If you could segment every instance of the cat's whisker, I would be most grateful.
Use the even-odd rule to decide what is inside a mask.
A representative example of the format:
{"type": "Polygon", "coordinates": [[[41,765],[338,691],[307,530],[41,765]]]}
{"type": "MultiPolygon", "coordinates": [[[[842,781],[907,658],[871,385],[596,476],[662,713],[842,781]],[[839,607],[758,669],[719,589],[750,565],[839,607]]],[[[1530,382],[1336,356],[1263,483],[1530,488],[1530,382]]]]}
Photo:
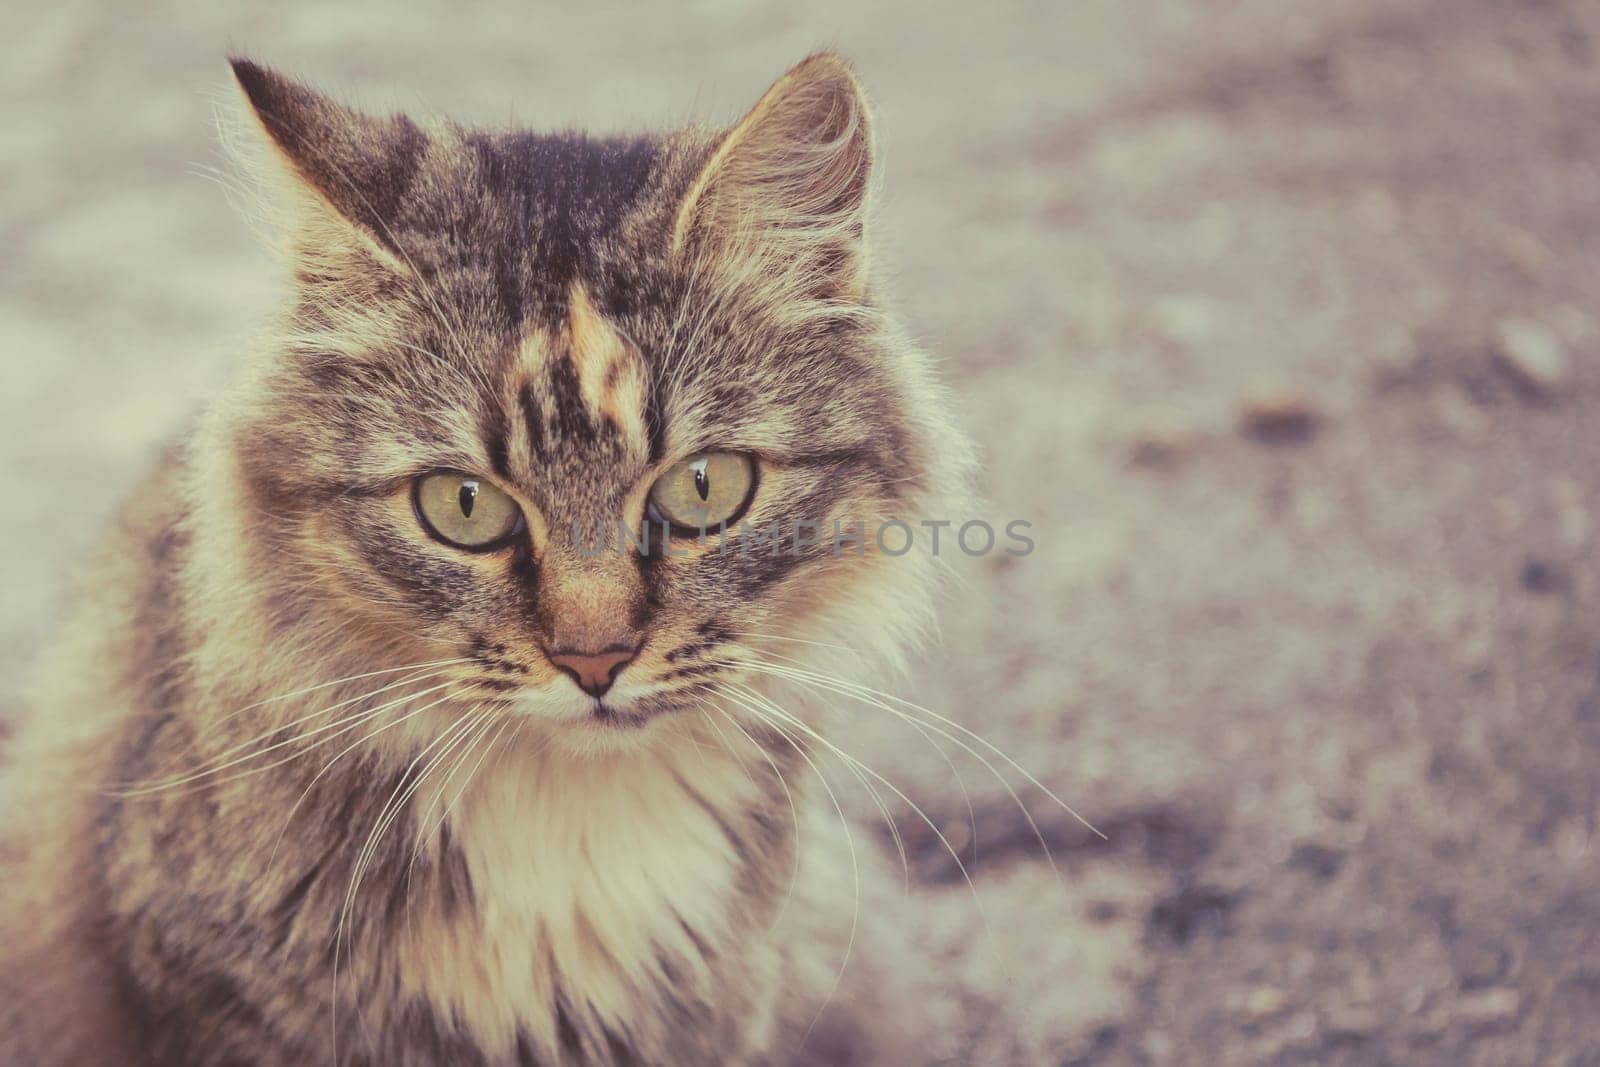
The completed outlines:
{"type": "MultiPolygon", "coordinates": [[[[975,810],[970,793],[959,770],[947,752],[934,741],[922,724],[907,716],[901,715],[902,719],[918,731],[949,768],[962,794],[967,811],[973,857],[975,863],[978,855],[978,829],[975,810]]],[[[858,650],[842,645],[826,642],[745,631],[729,631],[734,636],[770,640],[785,641],[833,650],[846,654],[853,658],[859,655],[858,650]]],[[[798,660],[768,652],[797,666],[798,660]]],[[[757,663],[761,661],[752,652],[752,660],[757,663]]]]}
{"type": "Polygon", "coordinates": [[[693,733],[688,727],[679,725],[673,728],[672,732],[683,739],[687,743],[692,746],[701,762],[702,767],[709,770],[710,764],[707,753],[712,750],[697,737],[693,733]]]}
{"type": "MultiPolygon", "coordinates": [[[[416,755],[400,776],[396,785],[375,819],[373,828],[356,858],[335,933],[330,1012],[332,1016],[334,1061],[337,1062],[337,1015],[338,965],[341,941],[364,875],[380,844],[384,834],[426,779],[435,764],[431,763],[413,778],[417,766],[427,756],[425,749],[416,755]]],[[[466,733],[472,733],[474,746],[481,735],[476,732],[477,723],[486,721],[492,712],[476,717],[466,733]]],[[[365,1031],[366,1023],[357,999],[358,1020],[365,1031]]],[[[479,714],[475,707],[460,717],[464,719],[479,714]]]]}
{"type": "MultiPolygon", "coordinates": [[[[475,746],[475,740],[445,775],[440,790],[431,797],[427,806],[416,821],[417,825],[410,856],[407,863],[405,896],[408,929],[412,924],[412,891],[415,866],[428,841],[439,833],[450,813],[448,805],[438,821],[434,823],[431,830],[424,829],[442,794],[442,790],[455,775],[461,764],[475,746]]],[[[442,764],[456,746],[456,741],[452,743],[435,757],[434,764],[442,764]]],[[[518,718],[518,728],[513,733],[513,739],[520,734],[527,721],[526,715],[518,718]]],[[[484,718],[491,720],[496,711],[492,708],[484,718]]],[[[467,732],[479,724],[476,719],[467,732]]],[[[483,707],[482,703],[473,710],[483,707]]]]}
{"type": "Polygon", "coordinates": [[[729,630],[730,636],[782,641],[829,649],[855,656],[859,656],[859,650],[841,644],[749,631],[735,631],[729,630]]]}
{"type": "MultiPolygon", "coordinates": [[[[455,693],[445,698],[419,707],[361,737],[327,761],[307,785],[291,808],[282,825],[267,864],[269,870],[295,813],[321,778],[346,756],[365,745],[378,735],[411,720],[450,699],[454,699],[455,693]]],[[[451,730],[447,728],[442,734],[447,737],[451,730]]],[[[435,740],[429,747],[439,742],[435,740]]]]}
{"type": "MultiPolygon", "coordinates": [[[[909,857],[896,821],[885,802],[869,780],[853,764],[858,761],[844,761],[844,766],[861,785],[877,808],[888,830],[902,864],[905,890],[909,893],[910,883],[910,870],[909,857]]],[[[767,697],[748,687],[732,683],[729,688],[742,692],[747,698],[758,701],[773,712],[783,713],[777,705],[767,697]]],[[[818,739],[837,752],[841,751],[818,735],[818,739]]]]}
{"type": "MultiPolygon", "coordinates": [[[[999,946],[975,883],[968,869],[935,821],[914,801],[897,786],[867,765],[844,751],[798,717],[784,710],[769,699],[747,687],[736,686],[760,701],[768,710],[830,750],[842,761],[854,765],[890,790],[917,815],[935,836],[956,864],[971,894],[991,945],[999,946]]],[[[1005,968],[1005,960],[999,959],[1001,966],[1005,968]]]]}
{"type": "MultiPolygon", "coordinates": [[[[822,690],[847,696],[894,715],[927,737],[926,730],[930,730],[956,745],[983,765],[1006,791],[1029,825],[1059,883],[1064,880],[1047,841],[1035,818],[1008,781],[986,757],[953,735],[931,723],[921,722],[907,712],[889,705],[867,694],[851,691],[847,682],[793,669],[785,669],[769,664],[751,668],[756,673],[763,673],[822,690]]],[[[976,818],[970,797],[953,764],[938,746],[934,745],[955,773],[967,798],[969,826],[975,838],[977,829],[976,818]]]]}
{"type": "MultiPolygon", "coordinates": [[[[797,807],[789,784],[772,755],[749,734],[727,710],[719,706],[713,708],[766,759],[783,790],[790,809],[794,836],[794,855],[789,883],[784,899],[767,928],[769,932],[777,928],[787,910],[798,882],[802,843],[801,825],[797,807]]],[[[734,751],[721,728],[717,727],[717,731],[731,755],[734,751]]],[[[743,757],[736,757],[743,765],[743,757]]]]}
{"type": "MultiPolygon", "coordinates": [[[[759,787],[754,774],[744,757],[733,745],[730,739],[717,722],[709,717],[705,717],[702,721],[716,733],[718,740],[724,751],[736,761],[750,782],[752,786],[759,787]]],[[[726,717],[726,711],[718,706],[712,709],[721,712],[726,717]]]]}
{"type": "MultiPolygon", "coordinates": [[[[513,722],[511,717],[503,717],[499,727],[489,740],[478,760],[466,774],[449,801],[445,804],[439,818],[427,833],[427,838],[437,835],[449,819],[450,815],[489,754],[495,747],[500,738],[513,722]]],[[[453,770],[440,785],[448,786],[449,781],[456,776],[457,771],[453,770]]],[[[485,724],[483,734],[487,735],[489,729],[492,724],[492,718],[485,724]]],[[[477,747],[477,740],[467,750],[468,756],[477,747]]],[[[432,803],[429,810],[431,814],[432,803]]]]}
{"type": "MultiPolygon", "coordinates": [[[[444,762],[458,746],[470,736],[475,738],[464,752],[469,753],[481,736],[478,732],[479,727],[486,727],[494,717],[494,711],[485,711],[479,703],[461,714],[427,746],[417,753],[401,775],[394,792],[375,820],[373,833],[356,857],[351,884],[347,891],[347,907],[356,894],[367,864],[375,854],[378,839],[434,770],[444,762]],[[427,754],[442,743],[443,747],[430,759],[427,754]],[[419,773],[413,774],[424,759],[428,761],[419,773]]],[[[446,777],[446,782],[456,773],[453,769],[446,777]]]]}
{"type": "MultiPolygon", "coordinates": [[[[909,893],[911,882],[910,861],[907,849],[896,819],[882,796],[867,777],[851,764],[860,762],[853,760],[844,765],[861,785],[880,814],[889,833],[897,855],[902,865],[903,885],[905,892],[909,893]]],[[[750,689],[749,695],[771,705],[776,709],[776,704],[762,694],[750,689]]]]}
{"type": "MultiPolygon", "coordinates": [[[[694,302],[690,300],[684,300],[679,302],[679,307],[672,327],[669,333],[666,347],[667,351],[677,351],[676,345],[681,333],[681,328],[687,317],[690,307],[694,302]]],[[[686,291],[692,293],[699,278],[703,261],[697,258],[692,265],[686,287],[686,291]]]]}
{"type": "MultiPolygon", "coordinates": [[[[869,703],[879,704],[888,701],[924,715],[970,738],[990,751],[1079,823],[1103,840],[1109,838],[1012,757],[989,741],[962,724],[906,699],[862,684],[829,677],[802,667],[768,663],[763,663],[764,668],[776,671],[789,671],[796,681],[810,681],[823,686],[838,686],[841,695],[850,695],[869,703]]],[[[934,724],[924,722],[927,726],[953,742],[956,738],[947,736],[934,724]]]]}
{"type": "Polygon", "coordinates": [[[850,853],[854,890],[854,900],[851,923],[845,949],[834,981],[799,1043],[802,1047],[836,993],[846,971],[854,946],[860,918],[861,892],[861,874],[859,858],[847,818],[832,786],[805,748],[790,735],[780,724],[759,708],[731,694],[725,694],[734,703],[773,730],[795,750],[807,764],[823,787],[835,809],[844,832],[850,853]]]}
{"type": "MultiPolygon", "coordinates": [[[[428,357],[447,367],[465,379],[465,375],[455,365],[448,362],[445,358],[438,354],[411,343],[402,341],[394,342],[400,347],[428,357]]],[[[464,363],[477,381],[473,383],[488,390],[493,388],[487,378],[478,361],[467,359],[464,363]]]]}
{"type": "MultiPolygon", "coordinates": [[[[476,777],[489,755],[497,750],[497,745],[514,721],[511,717],[501,716],[498,728],[490,736],[489,729],[494,726],[494,717],[499,713],[491,708],[491,717],[485,723],[479,738],[473,741],[461,763],[476,749],[478,740],[488,738],[483,751],[463,777],[449,801],[445,804],[438,820],[430,831],[430,835],[439,835],[464,794],[476,777]]],[[[441,789],[448,786],[449,782],[460,771],[458,766],[441,784],[441,789]]]]}
{"type": "Polygon", "coordinates": [[[370,709],[344,716],[334,722],[286,739],[223,764],[173,780],[162,781],[114,795],[129,797],[149,795],[206,779],[230,767],[249,762],[267,753],[287,746],[299,744],[309,737],[331,731],[335,732],[300,751],[265,765],[219,779],[209,784],[218,785],[259,774],[302,757],[311,750],[348,733],[390,709],[450,687],[453,683],[446,682],[420,692],[403,696],[370,709]]]}
{"type": "MultiPolygon", "coordinates": [[[[239,715],[252,710],[348,683],[402,672],[440,668],[471,662],[466,656],[457,658],[416,663],[366,672],[335,679],[263,699],[220,716],[214,721],[214,725],[231,720],[239,715]]],[[[380,689],[364,695],[369,696],[386,690],[380,689]]]]}
{"type": "Polygon", "coordinates": [[[408,685],[432,680],[449,674],[448,669],[437,669],[406,677],[378,688],[317,709],[299,717],[282,723],[275,723],[271,728],[247,740],[237,743],[215,755],[214,760],[221,760],[252,747],[277,735],[342,708],[368,700],[383,693],[408,685]]]}

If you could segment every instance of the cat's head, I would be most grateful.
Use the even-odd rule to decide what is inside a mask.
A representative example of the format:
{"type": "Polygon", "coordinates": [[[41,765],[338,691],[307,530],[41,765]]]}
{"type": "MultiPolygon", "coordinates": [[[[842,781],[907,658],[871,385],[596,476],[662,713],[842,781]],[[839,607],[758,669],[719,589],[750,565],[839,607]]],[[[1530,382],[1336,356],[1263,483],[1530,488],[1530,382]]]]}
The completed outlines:
{"type": "Polygon", "coordinates": [[[924,615],[930,564],[925,546],[902,547],[948,482],[952,442],[922,359],[875,306],[867,268],[867,203],[874,161],[870,117],[856,77],[838,57],[817,54],[790,70],[730,130],[621,138],[483,130],[360,113],[246,60],[233,69],[285,181],[289,211],[282,227],[295,296],[266,362],[224,415],[253,572],[268,575],[274,626],[319,634],[318,641],[402,649],[415,662],[445,661],[460,700],[493,702],[586,736],[635,734],[711,700],[736,713],[755,686],[823,646],[890,653],[924,615]]]}

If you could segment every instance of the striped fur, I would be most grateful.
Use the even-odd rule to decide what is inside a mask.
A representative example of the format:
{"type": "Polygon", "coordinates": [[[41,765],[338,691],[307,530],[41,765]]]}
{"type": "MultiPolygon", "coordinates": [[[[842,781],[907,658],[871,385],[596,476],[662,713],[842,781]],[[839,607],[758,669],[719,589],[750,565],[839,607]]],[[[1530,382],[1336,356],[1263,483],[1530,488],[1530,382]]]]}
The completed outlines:
{"type": "Polygon", "coordinates": [[[234,65],[265,154],[293,295],[275,332],[241,380],[139,491],[96,561],[0,784],[7,896],[0,908],[0,1060],[10,1063],[672,1064],[902,1061],[883,1042],[909,1009],[889,999],[890,930],[870,863],[861,888],[813,772],[830,711],[752,670],[753,657],[853,651],[826,669],[877,669],[896,660],[926,618],[933,560],[742,544],[652,542],[649,552],[586,554],[574,531],[644,526],[649,485],[673,463],[708,448],[759,456],[760,480],[746,521],[761,528],[920,519],[957,485],[962,452],[925,363],[874,301],[865,248],[872,137],[861,89],[840,59],[820,54],[789,71],[733,129],[615,139],[486,130],[358,113],[246,60],[234,65]],[[522,507],[527,530],[503,551],[466,553],[431,540],[412,513],[411,480],[436,469],[489,478],[522,507]],[[639,646],[598,708],[540,650],[639,646]],[[867,910],[846,982],[801,1048],[837,977],[859,887],[867,910]],[[798,716],[781,730],[750,708],[755,691],[798,716]],[[353,713],[359,729],[321,745],[353,713]]]}

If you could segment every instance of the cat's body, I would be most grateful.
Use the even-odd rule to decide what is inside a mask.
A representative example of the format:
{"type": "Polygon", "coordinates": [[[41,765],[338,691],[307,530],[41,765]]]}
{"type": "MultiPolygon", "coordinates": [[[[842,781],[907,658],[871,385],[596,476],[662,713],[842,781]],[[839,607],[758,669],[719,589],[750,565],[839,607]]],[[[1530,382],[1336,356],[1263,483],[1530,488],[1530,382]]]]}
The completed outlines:
{"type": "Polygon", "coordinates": [[[870,309],[858,244],[869,145],[857,87],[838,61],[822,56],[790,72],[731,133],[630,141],[489,134],[358,116],[247,63],[235,69],[303,198],[291,227],[298,294],[281,334],[253,371],[143,486],[95,563],[1,779],[0,1059],[7,1063],[654,1064],[904,1062],[909,1007],[888,992],[896,969],[871,943],[889,939],[876,856],[846,840],[815,774],[829,715],[794,688],[824,645],[890,653],[925,605],[927,562],[876,553],[684,548],[585,556],[567,528],[641,524],[680,459],[716,448],[761,457],[744,506],[778,524],[922,516],[956,463],[920,361],[870,309]],[[458,470],[462,495],[492,478],[522,517],[499,542],[460,553],[419,532],[419,480],[458,470]],[[627,663],[591,686],[588,661],[623,646],[627,663]]]}

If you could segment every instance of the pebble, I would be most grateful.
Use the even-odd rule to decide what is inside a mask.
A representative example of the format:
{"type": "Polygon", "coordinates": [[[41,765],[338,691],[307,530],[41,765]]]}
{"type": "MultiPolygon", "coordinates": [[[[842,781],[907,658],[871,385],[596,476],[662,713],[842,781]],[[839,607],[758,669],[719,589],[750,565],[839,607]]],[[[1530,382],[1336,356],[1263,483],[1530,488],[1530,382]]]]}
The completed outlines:
{"type": "Polygon", "coordinates": [[[1103,924],[1115,921],[1122,917],[1123,909],[1114,901],[1095,901],[1090,904],[1086,910],[1089,921],[1096,924],[1103,924]]]}
{"type": "Polygon", "coordinates": [[[1570,377],[1570,363],[1564,346],[1555,333],[1541,323],[1531,320],[1514,318],[1503,320],[1497,324],[1495,354],[1501,365],[1520,385],[1536,394],[1547,397],[1558,393],[1570,377]]]}
{"type": "Polygon", "coordinates": [[[1505,1029],[1515,1023],[1521,1011],[1521,995],[1516,989],[1508,987],[1496,987],[1462,997],[1457,1003],[1453,1014],[1457,1023],[1478,1032],[1505,1029]]]}
{"type": "Polygon", "coordinates": [[[1149,468],[1170,468],[1183,461],[1198,446],[1199,436],[1194,426],[1179,413],[1165,410],[1154,410],[1141,414],[1128,441],[1127,452],[1129,462],[1135,466],[1149,468]]]}
{"type": "Polygon", "coordinates": [[[1256,392],[1246,397],[1241,405],[1239,423],[1241,431],[1248,437],[1258,442],[1271,445],[1300,444],[1309,441],[1315,434],[1320,418],[1315,408],[1303,394],[1289,389],[1278,388],[1256,392]]]}
{"type": "Polygon", "coordinates": [[[1510,952],[1501,945],[1490,943],[1463,944],[1454,950],[1452,963],[1461,989],[1469,992],[1491,987],[1506,976],[1511,967],[1512,959],[1510,952]]]}
{"type": "Polygon", "coordinates": [[[1367,1038],[1382,1026],[1382,1016],[1375,1006],[1363,1004],[1351,1005],[1340,1005],[1329,1009],[1324,1013],[1322,1029],[1329,1037],[1345,1040],[1367,1038]]]}
{"type": "Polygon", "coordinates": [[[1285,1060],[1300,1062],[1317,1051],[1318,1039],[1318,1029],[1316,1015],[1309,1011],[1303,1011],[1288,1019],[1283,1025],[1267,1031],[1250,1046],[1250,1062],[1276,1063],[1285,1060]]]}
{"type": "Polygon", "coordinates": [[[1288,999],[1281,989],[1265,985],[1252,988],[1247,995],[1243,1004],[1243,1014],[1247,1020],[1254,1022],[1262,1021],[1278,1015],[1288,1006],[1288,999]]]}
{"type": "Polygon", "coordinates": [[[1547,560],[1531,555],[1525,560],[1520,576],[1521,585],[1528,591],[1537,594],[1551,594],[1563,591],[1568,585],[1566,576],[1559,566],[1547,560]]]}
{"type": "Polygon", "coordinates": [[[1326,881],[1336,876],[1343,864],[1345,857],[1341,851],[1315,842],[1304,842],[1295,846],[1288,860],[1289,866],[1306,872],[1318,880],[1326,881]]]}

